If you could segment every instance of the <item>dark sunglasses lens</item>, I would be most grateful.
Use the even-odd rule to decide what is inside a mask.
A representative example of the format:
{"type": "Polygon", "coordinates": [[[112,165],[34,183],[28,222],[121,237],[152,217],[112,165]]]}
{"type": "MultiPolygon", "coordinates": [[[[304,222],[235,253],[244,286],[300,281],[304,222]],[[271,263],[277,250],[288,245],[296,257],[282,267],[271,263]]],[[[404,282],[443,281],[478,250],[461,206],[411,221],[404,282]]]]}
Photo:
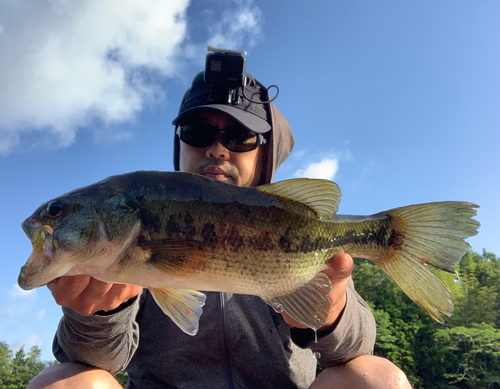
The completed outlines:
{"type": "Polygon", "coordinates": [[[201,123],[181,125],[180,137],[183,142],[191,146],[201,148],[207,147],[211,145],[215,137],[216,129],[208,124],[200,122],[201,123]]]}
{"type": "Polygon", "coordinates": [[[226,129],[224,136],[225,145],[228,150],[239,152],[243,152],[253,150],[257,146],[258,138],[257,134],[252,131],[242,127],[235,127],[226,129]]]}

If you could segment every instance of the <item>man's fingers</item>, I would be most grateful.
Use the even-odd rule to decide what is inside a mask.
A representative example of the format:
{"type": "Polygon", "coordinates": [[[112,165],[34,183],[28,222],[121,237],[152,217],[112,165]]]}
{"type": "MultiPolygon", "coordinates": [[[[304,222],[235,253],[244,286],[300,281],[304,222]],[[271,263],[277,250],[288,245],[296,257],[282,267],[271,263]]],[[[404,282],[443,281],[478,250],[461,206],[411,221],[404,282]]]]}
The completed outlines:
{"type": "Polygon", "coordinates": [[[132,285],[116,284],[106,283],[93,278],[89,276],[80,275],[78,276],[69,276],[57,278],[46,285],[51,292],[57,304],[70,308],[85,316],[89,316],[100,310],[109,311],[117,308],[129,299],[138,295],[142,289],[141,287],[132,285]]]}
{"type": "Polygon", "coordinates": [[[341,253],[332,258],[328,265],[329,267],[323,271],[327,276],[331,279],[332,283],[340,282],[347,279],[351,274],[354,268],[354,262],[352,258],[349,254],[345,253],[341,253]]]}
{"type": "Polygon", "coordinates": [[[105,304],[101,309],[105,311],[113,310],[117,308],[122,304],[132,298],[138,295],[141,291],[142,287],[134,285],[114,284],[112,288],[107,292],[105,304]]]}
{"type": "Polygon", "coordinates": [[[86,275],[79,275],[75,276],[60,277],[55,279],[47,284],[47,287],[51,292],[57,304],[62,305],[77,298],[87,287],[91,281],[91,277],[86,275]]]}

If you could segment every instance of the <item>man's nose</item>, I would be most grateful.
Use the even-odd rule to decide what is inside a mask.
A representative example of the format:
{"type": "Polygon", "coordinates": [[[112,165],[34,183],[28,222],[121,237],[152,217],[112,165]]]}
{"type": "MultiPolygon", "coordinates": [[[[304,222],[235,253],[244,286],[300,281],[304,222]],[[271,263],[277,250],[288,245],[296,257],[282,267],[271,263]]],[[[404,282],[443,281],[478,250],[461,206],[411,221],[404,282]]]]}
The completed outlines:
{"type": "Polygon", "coordinates": [[[219,133],[216,139],[212,145],[207,148],[206,152],[206,156],[210,158],[223,159],[227,159],[229,156],[229,150],[223,145],[221,135],[219,133]]]}

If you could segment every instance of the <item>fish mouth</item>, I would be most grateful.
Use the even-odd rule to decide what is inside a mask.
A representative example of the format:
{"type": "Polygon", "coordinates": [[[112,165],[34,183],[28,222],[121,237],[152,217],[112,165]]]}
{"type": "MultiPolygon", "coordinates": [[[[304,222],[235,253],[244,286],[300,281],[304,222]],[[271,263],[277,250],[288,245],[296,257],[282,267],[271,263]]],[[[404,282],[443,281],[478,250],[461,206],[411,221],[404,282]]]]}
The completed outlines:
{"type": "Polygon", "coordinates": [[[33,217],[29,217],[28,219],[24,220],[21,226],[23,230],[30,240],[33,240],[35,234],[38,228],[42,226],[44,227],[46,233],[53,234],[53,229],[48,225],[42,225],[42,223],[35,218],[33,217]]]}
{"type": "Polygon", "coordinates": [[[26,263],[21,269],[18,279],[18,283],[21,288],[25,290],[29,290],[46,284],[56,277],[54,277],[55,270],[59,267],[54,259],[55,249],[57,239],[54,235],[54,230],[48,225],[43,225],[34,218],[28,218],[22,224],[22,228],[32,243],[33,249],[26,263]]]}
{"type": "Polygon", "coordinates": [[[21,288],[25,290],[30,290],[42,286],[59,277],[64,275],[72,268],[73,264],[71,261],[59,261],[52,256],[47,254],[42,250],[37,250],[36,250],[35,246],[25,265],[21,269],[18,279],[18,283],[21,288]]]}
{"type": "Polygon", "coordinates": [[[23,230],[30,240],[34,239],[33,238],[34,233],[36,229],[40,224],[40,223],[33,221],[35,220],[31,217],[25,220],[24,220],[21,226],[23,230]]]}
{"type": "Polygon", "coordinates": [[[54,231],[51,226],[47,225],[43,225],[35,219],[30,217],[22,223],[22,228],[23,230],[30,240],[33,246],[34,250],[40,251],[44,251],[46,254],[53,255],[54,251],[54,243],[58,240],[54,236],[54,231]]]}
{"type": "Polygon", "coordinates": [[[18,279],[18,283],[20,287],[24,290],[30,290],[35,288],[46,284],[53,279],[44,279],[47,277],[43,277],[44,269],[49,268],[51,263],[53,262],[53,258],[49,256],[40,254],[34,250],[28,259],[27,263],[21,268],[20,273],[18,279]]]}

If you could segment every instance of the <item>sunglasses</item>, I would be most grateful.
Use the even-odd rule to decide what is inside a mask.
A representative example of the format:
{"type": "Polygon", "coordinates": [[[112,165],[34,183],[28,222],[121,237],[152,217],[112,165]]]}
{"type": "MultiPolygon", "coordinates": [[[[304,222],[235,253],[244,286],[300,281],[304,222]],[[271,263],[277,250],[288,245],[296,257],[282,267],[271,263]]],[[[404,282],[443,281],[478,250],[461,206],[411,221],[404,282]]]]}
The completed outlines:
{"type": "Polygon", "coordinates": [[[216,140],[219,133],[221,136],[222,144],[229,150],[235,152],[245,152],[250,151],[267,142],[263,135],[250,130],[240,125],[231,126],[221,129],[219,129],[207,123],[200,121],[195,122],[185,123],[178,126],[176,133],[184,143],[194,147],[201,148],[210,147],[216,140]]]}

